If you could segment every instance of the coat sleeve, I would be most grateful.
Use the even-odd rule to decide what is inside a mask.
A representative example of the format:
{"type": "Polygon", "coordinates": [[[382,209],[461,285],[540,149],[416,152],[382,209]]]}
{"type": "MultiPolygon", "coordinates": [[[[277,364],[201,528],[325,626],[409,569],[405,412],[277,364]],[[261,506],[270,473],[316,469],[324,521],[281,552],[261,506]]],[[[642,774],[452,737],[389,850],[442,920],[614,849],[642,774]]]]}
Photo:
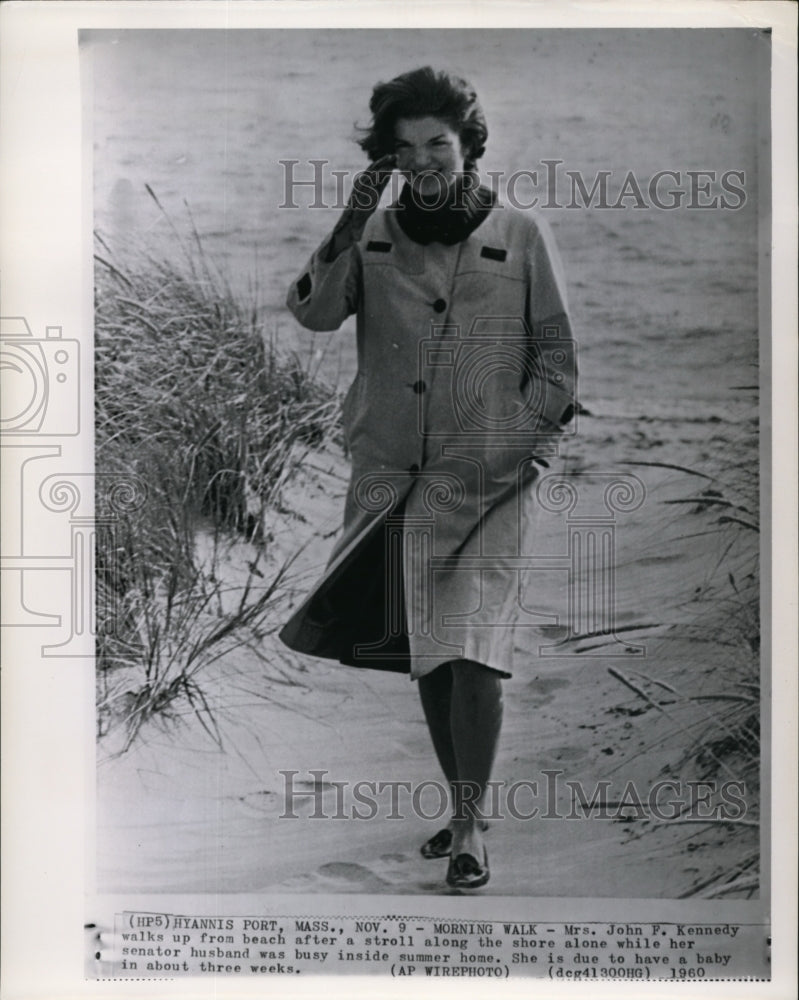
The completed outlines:
{"type": "Polygon", "coordinates": [[[333,249],[334,233],[329,235],[312,255],[305,267],[290,287],[286,302],[287,306],[303,326],[314,331],[333,331],[339,328],[346,317],[357,311],[361,290],[361,260],[359,247],[355,242],[334,256],[333,249]]]}
{"type": "Polygon", "coordinates": [[[529,282],[528,286],[527,319],[532,334],[543,379],[543,416],[547,422],[558,427],[570,421],[574,415],[577,404],[576,395],[576,347],[569,315],[562,262],[549,227],[543,220],[536,220],[528,247],[529,282]]]}

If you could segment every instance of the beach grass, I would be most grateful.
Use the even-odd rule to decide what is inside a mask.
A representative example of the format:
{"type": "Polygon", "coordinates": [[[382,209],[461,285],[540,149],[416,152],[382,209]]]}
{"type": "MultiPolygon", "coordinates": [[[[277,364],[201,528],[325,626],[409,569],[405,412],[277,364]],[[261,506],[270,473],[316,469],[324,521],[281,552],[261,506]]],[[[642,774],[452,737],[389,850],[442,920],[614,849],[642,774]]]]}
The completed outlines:
{"type": "Polygon", "coordinates": [[[691,644],[712,644],[720,653],[717,661],[701,670],[691,661],[683,663],[679,678],[656,677],[646,673],[610,668],[609,673],[638,698],[648,720],[644,731],[652,732],[651,711],[659,713],[664,722],[662,731],[646,740],[649,749],[666,738],[683,746],[675,767],[688,780],[707,782],[715,797],[693,813],[688,808],[677,821],[693,825],[699,838],[710,829],[738,847],[727,855],[730,859],[698,877],[682,896],[750,897],[760,890],[758,842],[761,752],[761,596],[759,562],[759,532],[758,422],[754,416],[739,423],[729,450],[702,471],[649,461],[634,464],[662,465],[684,476],[684,496],[664,501],[683,512],[686,535],[693,517],[697,535],[714,542],[716,555],[691,599],[689,622],[670,628],[661,641],[688,650],[691,644]],[[746,806],[743,815],[740,808],[724,808],[724,796],[714,794],[721,786],[733,791],[746,806]]]}
{"type": "Polygon", "coordinates": [[[95,237],[95,372],[96,470],[103,476],[142,494],[142,504],[119,518],[99,519],[97,548],[98,642],[97,646],[98,724],[100,735],[121,727],[125,750],[146,723],[194,713],[212,737],[218,740],[213,711],[203,684],[203,671],[220,657],[262,630],[285,585],[290,564],[271,555],[266,513],[279,507],[281,492],[303,450],[316,448],[337,432],[340,401],[335,391],[319,379],[310,361],[285,351],[262,328],[256,303],[241,300],[206,255],[194,231],[175,259],[159,258],[139,246],[113,253],[102,234],[95,237]],[[238,568],[225,573],[230,546],[245,540],[248,550],[237,550],[238,568]]]}

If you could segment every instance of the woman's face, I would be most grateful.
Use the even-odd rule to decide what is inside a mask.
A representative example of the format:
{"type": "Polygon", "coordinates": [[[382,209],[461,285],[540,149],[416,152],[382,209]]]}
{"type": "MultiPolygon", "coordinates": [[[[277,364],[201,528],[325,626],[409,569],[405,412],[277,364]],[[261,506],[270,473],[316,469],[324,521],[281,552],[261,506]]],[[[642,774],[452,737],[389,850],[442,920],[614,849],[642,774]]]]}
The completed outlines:
{"type": "Polygon", "coordinates": [[[442,199],[457,177],[463,173],[465,155],[458,135],[446,122],[434,117],[400,118],[395,125],[395,151],[397,155],[397,168],[408,180],[421,198],[431,200],[442,199]]]}

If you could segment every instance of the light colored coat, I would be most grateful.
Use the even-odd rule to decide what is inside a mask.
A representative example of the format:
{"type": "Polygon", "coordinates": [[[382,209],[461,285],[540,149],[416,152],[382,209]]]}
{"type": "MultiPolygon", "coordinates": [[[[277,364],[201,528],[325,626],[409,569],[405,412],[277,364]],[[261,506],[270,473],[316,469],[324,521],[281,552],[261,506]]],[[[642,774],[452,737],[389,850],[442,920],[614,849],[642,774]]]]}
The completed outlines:
{"type": "Polygon", "coordinates": [[[532,460],[557,451],[557,439],[574,410],[575,363],[561,264],[547,227],[529,214],[497,204],[477,229],[458,245],[417,244],[404,235],[392,210],[379,210],[369,219],[362,239],[329,262],[326,239],[290,288],[287,304],[300,323],[311,330],[334,331],[352,312],[357,314],[358,373],[344,400],[343,421],[353,466],[341,535],[324,576],[282,630],[281,639],[291,648],[352,663],[386,669],[409,669],[414,679],[446,661],[465,657],[511,675],[513,668],[513,624],[519,619],[520,559],[529,550],[531,484],[538,472],[532,460]],[[368,584],[360,558],[381,531],[385,534],[386,634],[397,632],[396,614],[403,597],[410,659],[391,659],[392,642],[353,651],[351,629],[343,650],[331,595],[349,588],[351,604],[368,584]]]}

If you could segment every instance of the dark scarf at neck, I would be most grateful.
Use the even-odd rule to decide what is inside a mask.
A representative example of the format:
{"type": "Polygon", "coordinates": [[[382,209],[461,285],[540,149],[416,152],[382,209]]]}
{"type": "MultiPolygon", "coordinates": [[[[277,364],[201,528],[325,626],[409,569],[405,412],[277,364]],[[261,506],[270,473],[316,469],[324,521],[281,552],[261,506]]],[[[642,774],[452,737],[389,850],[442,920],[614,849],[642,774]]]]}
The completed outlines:
{"type": "Polygon", "coordinates": [[[448,245],[453,245],[466,239],[485,219],[493,207],[496,199],[493,191],[483,186],[475,187],[465,186],[458,180],[450,198],[438,208],[426,208],[413,196],[410,185],[406,183],[393,207],[398,224],[407,237],[417,243],[426,245],[435,241],[448,245]]]}

